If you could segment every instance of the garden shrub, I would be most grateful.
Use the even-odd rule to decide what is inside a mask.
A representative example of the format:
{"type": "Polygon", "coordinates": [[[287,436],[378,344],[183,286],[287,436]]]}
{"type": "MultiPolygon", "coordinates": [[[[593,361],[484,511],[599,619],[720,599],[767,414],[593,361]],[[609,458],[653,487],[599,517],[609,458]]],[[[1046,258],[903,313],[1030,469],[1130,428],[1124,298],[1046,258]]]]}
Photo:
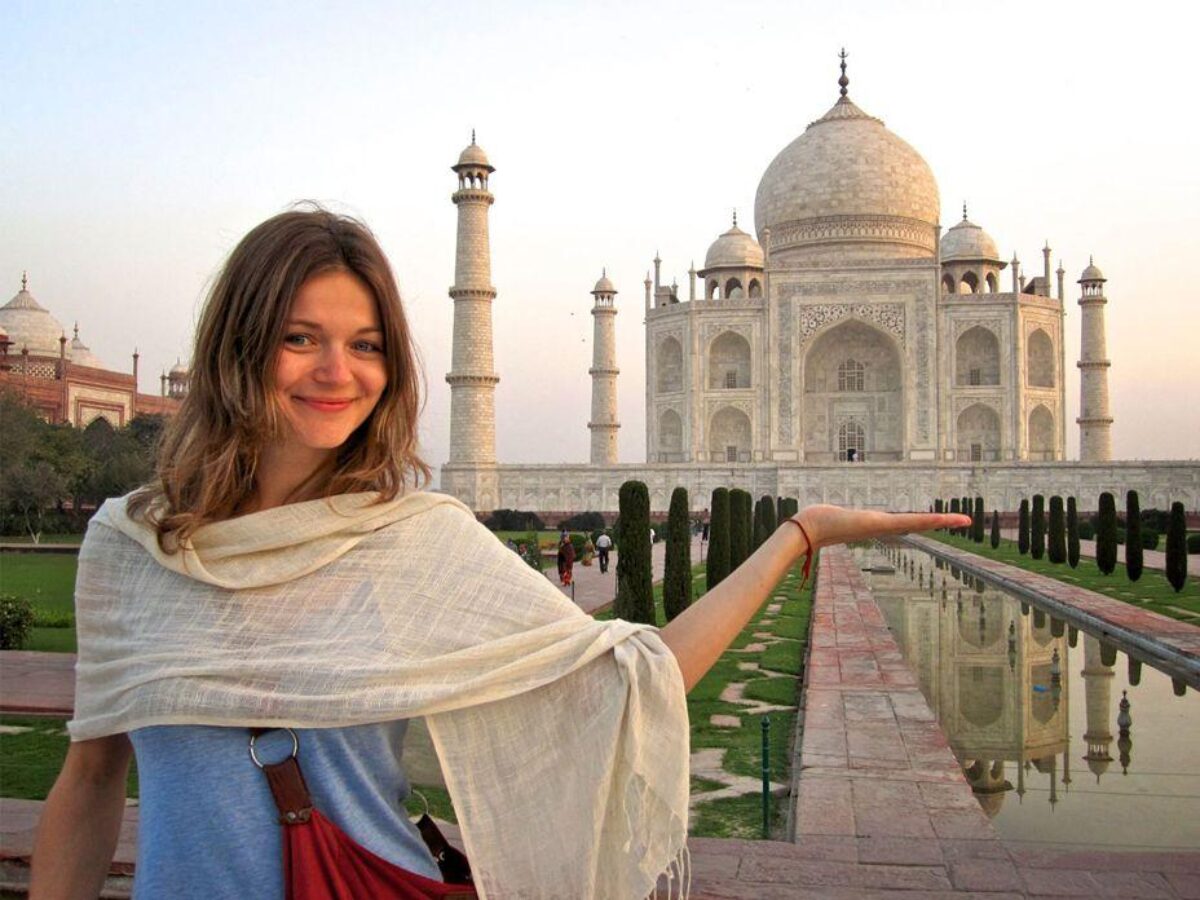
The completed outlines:
{"type": "Polygon", "coordinates": [[[991,522],[990,537],[990,546],[994,549],[998,548],[1000,543],[1000,527],[999,523],[998,510],[994,510],[991,522]]]}
{"type": "Polygon", "coordinates": [[[571,531],[600,531],[607,527],[602,513],[592,511],[586,511],[577,513],[565,519],[559,524],[559,528],[571,531]]]}
{"type": "Polygon", "coordinates": [[[1125,564],[1127,576],[1131,582],[1135,582],[1141,577],[1144,562],[1140,513],[1138,496],[1135,490],[1127,490],[1125,557],[1125,564]]]}
{"type": "Polygon", "coordinates": [[[1113,572],[1116,564],[1117,530],[1115,499],[1110,492],[1102,492],[1099,499],[1096,534],[1096,562],[1101,573],[1107,575],[1113,572]]]}
{"type": "Polygon", "coordinates": [[[1067,561],[1071,568],[1077,568],[1080,557],[1080,524],[1078,518],[1076,498],[1072,496],[1067,499],[1066,527],[1067,533],[1067,561]]]}
{"type": "Polygon", "coordinates": [[[670,621],[690,605],[692,597],[692,577],[691,573],[689,503],[688,493],[685,487],[676,487],[672,493],[666,530],[666,551],[662,597],[666,621],[670,621]]]}
{"type": "Polygon", "coordinates": [[[1030,554],[1033,559],[1041,559],[1045,555],[1046,541],[1045,498],[1040,494],[1034,494],[1031,513],[1031,531],[1030,554]]]}
{"type": "Polygon", "coordinates": [[[1028,500],[1023,499],[1020,504],[1019,511],[1018,545],[1019,553],[1023,555],[1028,553],[1030,548],[1030,517],[1029,504],[1028,500]]]}
{"type": "Polygon", "coordinates": [[[972,538],[977,543],[982,543],[984,539],[984,502],[982,496],[977,496],[974,501],[974,505],[972,527],[972,538]]]}
{"type": "Polygon", "coordinates": [[[545,529],[544,523],[535,512],[510,509],[497,509],[482,523],[492,531],[538,531],[545,529]]]}
{"type": "Polygon", "coordinates": [[[1186,542],[1187,554],[1200,554],[1200,533],[1188,535],[1186,542]]]}
{"type": "Polygon", "coordinates": [[[656,624],[653,600],[649,527],[649,491],[643,482],[631,480],[622,484],[619,494],[621,548],[617,560],[617,592],[613,610],[616,618],[652,625],[656,624]]]}
{"type": "Polygon", "coordinates": [[[1166,577],[1176,592],[1180,591],[1186,583],[1187,574],[1186,520],[1184,507],[1181,502],[1174,502],[1172,506],[1166,540],[1166,577]]]}
{"type": "Polygon", "coordinates": [[[0,595],[0,650],[19,650],[24,647],[34,623],[35,616],[31,602],[25,598],[12,595],[0,595]]]}
{"type": "Polygon", "coordinates": [[[1050,563],[1061,564],[1067,561],[1066,545],[1065,520],[1063,500],[1061,496],[1054,496],[1050,498],[1047,555],[1050,563]]]}
{"type": "Polygon", "coordinates": [[[1094,523],[1090,519],[1086,519],[1078,523],[1078,535],[1080,540],[1094,540],[1096,531],[1094,523]]]}
{"type": "Polygon", "coordinates": [[[728,488],[718,487],[712,493],[710,503],[710,521],[709,538],[706,561],[706,590],[711,590],[727,576],[730,570],[730,498],[728,488]]]}

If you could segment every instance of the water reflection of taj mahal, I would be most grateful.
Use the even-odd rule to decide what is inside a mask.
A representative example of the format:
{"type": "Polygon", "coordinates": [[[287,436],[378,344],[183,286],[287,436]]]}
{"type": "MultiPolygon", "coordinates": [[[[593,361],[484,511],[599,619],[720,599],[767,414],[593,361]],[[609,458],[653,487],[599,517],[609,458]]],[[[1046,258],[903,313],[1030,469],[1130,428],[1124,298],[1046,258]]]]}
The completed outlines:
{"type": "Polygon", "coordinates": [[[915,558],[895,549],[887,552],[897,568],[897,580],[877,579],[871,584],[875,597],[985,812],[996,817],[1011,791],[1021,800],[1033,783],[1049,790],[1049,804],[1057,804],[1073,781],[1072,764],[1083,763],[1098,782],[1117,760],[1125,772],[1130,771],[1132,744],[1129,730],[1120,731],[1114,714],[1120,708],[1112,690],[1116,651],[1037,610],[1006,601],[1004,595],[969,574],[936,565],[927,557],[915,558]],[[1084,757],[1072,760],[1070,725],[1071,680],[1079,673],[1087,713],[1084,757]]]}

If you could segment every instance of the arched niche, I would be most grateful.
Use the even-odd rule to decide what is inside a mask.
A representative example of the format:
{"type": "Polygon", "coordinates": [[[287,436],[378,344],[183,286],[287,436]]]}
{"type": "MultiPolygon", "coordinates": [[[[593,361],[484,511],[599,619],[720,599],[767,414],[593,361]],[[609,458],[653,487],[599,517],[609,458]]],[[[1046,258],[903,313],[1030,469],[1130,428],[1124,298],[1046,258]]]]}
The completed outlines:
{"type": "Polygon", "coordinates": [[[1000,347],[998,338],[991,329],[981,326],[974,326],[965,330],[955,343],[955,383],[960,386],[985,385],[998,385],[1000,381],[1000,347]]]}
{"type": "Polygon", "coordinates": [[[1031,460],[1052,460],[1054,453],[1054,438],[1055,426],[1053,414],[1043,405],[1039,404],[1030,412],[1028,426],[1028,435],[1029,455],[1031,460]]]}
{"type": "Polygon", "coordinates": [[[670,392],[682,390],[682,376],[683,372],[682,349],[680,342],[675,337],[666,337],[659,344],[656,356],[656,387],[658,392],[670,392]]]}
{"type": "Polygon", "coordinates": [[[989,605],[986,599],[978,605],[967,604],[962,615],[958,619],[958,630],[960,638],[967,644],[976,649],[986,649],[998,644],[1004,635],[1004,626],[999,608],[995,605],[989,605]]]}
{"type": "Polygon", "coordinates": [[[979,284],[979,277],[972,271],[968,271],[963,274],[960,284],[960,292],[966,294],[973,294],[978,292],[979,284]]]}
{"type": "Polygon", "coordinates": [[[708,359],[708,389],[742,389],[751,387],[752,360],[750,344],[743,336],[731,331],[724,331],[709,344],[708,359]]]}
{"type": "Polygon", "coordinates": [[[749,284],[748,293],[749,298],[754,299],[761,298],[762,294],[762,287],[760,281],[757,279],[751,279],[749,284]]]}
{"type": "Polygon", "coordinates": [[[952,274],[946,272],[942,279],[942,287],[945,294],[956,294],[956,285],[955,280],[952,274]]]}
{"type": "Polygon", "coordinates": [[[683,429],[681,417],[675,410],[667,409],[660,414],[659,421],[659,452],[665,454],[679,454],[683,452],[683,429]]]}
{"type": "Polygon", "coordinates": [[[736,278],[731,278],[726,281],[724,294],[727,299],[741,299],[743,296],[743,289],[740,281],[736,278]]]}
{"type": "Polygon", "coordinates": [[[1026,349],[1027,363],[1027,382],[1030,386],[1053,388],[1055,384],[1055,371],[1053,343],[1045,331],[1039,328],[1033,331],[1029,336],[1026,349]]]}
{"type": "Polygon", "coordinates": [[[962,717],[971,724],[979,728],[984,728],[1000,720],[1003,711],[1004,693],[1004,669],[994,665],[962,666],[958,671],[958,709],[962,717]]]}
{"type": "Polygon", "coordinates": [[[746,413],[733,407],[723,407],[714,414],[708,429],[710,455],[713,461],[742,462],[751,461],[751,421],[746,413]]]}
{"type": "Polygon", "coordinates": [[[852,420],[862,427],[865,445],[857,459],[880,461],[901,459],[903,447],[903,371],[900,353],[894,338],[875,326],[857,319],[847,319],[818,334],[806,351],[802,365],[804,374],[803,437],[806,458],[815,462],[841,459],[841,427],[852,420]],[[859,365],[861,369],[861,390],[857,390],[859,365]]]}
{"type": "Polygon", "coordinates": [[[996,274],[992,272],[989,272],[986,277],[985,281],[988,293],[996,293],[998,290],[998,283],[996,274]]]}
{"type": "Polygon", "coordinates": [[[998,459],[1001,447],[1001,428],[999,415],[991,407],[981,403],[975,403],[963,410],[958,417],[956,432],[956,447],[960,461],[993,461],[998,459]]]}

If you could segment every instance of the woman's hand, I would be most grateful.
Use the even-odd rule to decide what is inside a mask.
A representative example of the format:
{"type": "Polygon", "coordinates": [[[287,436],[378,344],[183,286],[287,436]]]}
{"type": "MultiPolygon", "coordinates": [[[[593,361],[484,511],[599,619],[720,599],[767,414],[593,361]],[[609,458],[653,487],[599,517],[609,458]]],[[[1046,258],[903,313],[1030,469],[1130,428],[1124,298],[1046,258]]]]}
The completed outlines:
{"type": "Polygon", "coordinates": [[[808,506],[792,518],[801,523],[813,543],[812,552],[821,547],[885,536],[946,528],[960,528],[971,524],[971,517],[959,514],[915,513],[892,513],[844,508],[826,504],[808,506]]]}

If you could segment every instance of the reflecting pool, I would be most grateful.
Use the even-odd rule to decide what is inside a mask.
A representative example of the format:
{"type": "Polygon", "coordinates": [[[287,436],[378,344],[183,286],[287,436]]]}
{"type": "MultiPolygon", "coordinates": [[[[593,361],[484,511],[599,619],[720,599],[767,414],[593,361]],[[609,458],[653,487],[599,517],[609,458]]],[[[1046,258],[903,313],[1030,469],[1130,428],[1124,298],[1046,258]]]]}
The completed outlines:
{"type": "Polygon", "coordinates": [[[1195,691],[1093,636],[1073,628],[976,577],[913,548],[896,544],[884,544],[854,549],[868,584],[983,809],[1006,840],[1091,848],[1196,850],[1200,845],[1200,699],[1195,691]]]}

